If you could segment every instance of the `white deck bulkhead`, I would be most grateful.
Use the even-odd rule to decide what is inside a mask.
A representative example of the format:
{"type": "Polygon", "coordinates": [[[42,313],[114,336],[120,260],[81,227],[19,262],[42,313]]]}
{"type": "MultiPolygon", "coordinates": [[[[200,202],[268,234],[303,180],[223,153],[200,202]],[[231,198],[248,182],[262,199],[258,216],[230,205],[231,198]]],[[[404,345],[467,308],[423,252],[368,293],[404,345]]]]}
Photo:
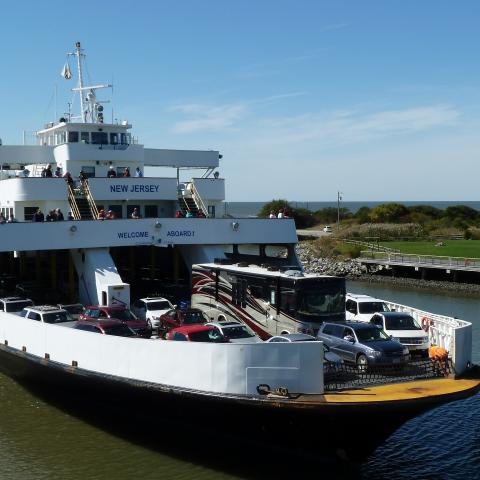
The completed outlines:
{"type": "Polygon", "coordinates": [[[323,394],[323,346],[321,342],[280,343],[261,343],[251,344],[184,342],[118,337],[81,331],[59,325],[45,324],[0,311],[0,341],[20,351],[25,347],[26,352],[44,359],[47,352],[51,360],[71,367],[73,361],[77,362],[79,368],[135,380],[209,392],[246,395],[256,395],[258,384],[267,384],[272,388],[286,387],[291,392],[323,394]]]}

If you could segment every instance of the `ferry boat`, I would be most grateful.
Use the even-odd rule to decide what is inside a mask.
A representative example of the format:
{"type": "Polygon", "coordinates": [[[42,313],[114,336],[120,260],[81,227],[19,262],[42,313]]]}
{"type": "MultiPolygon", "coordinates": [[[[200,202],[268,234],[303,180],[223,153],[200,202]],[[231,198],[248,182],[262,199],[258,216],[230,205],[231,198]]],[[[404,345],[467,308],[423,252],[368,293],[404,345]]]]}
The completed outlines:
{"type": "MultiPolygon", "coordinates": [[[[97,97],[97,90],[110,87],[106,84],[84,85],[83,72],[85,56],[79,41],[70,55],[76,63],[78,78],[79,116],[70,113],[36,132],[36,145],[0,146],[0,212],[12,221],[0,225],[0,269],[5,284],[10,283],[27,296],[35,294],[46,302],[65,303],[78,301],[91,305],[130,304],[131,300],[151,292],[189,292],[193,264],[215,271],[215,265],[233,264],[239,272],[248,264],[257,264],[256,270],[278,271],[270,301],[270,319],[281,314],[282,298],[300,293],[299,288],[283,292],[283,277],[299,275],[301,266],[295,252],[296,232],[293,219],[231,218],[225,211],[225,181],[219,174],[220,152],[145,148],[130,132],[132,125],[127,121],[106,123],[103,103],[97,97]],[[58,210],[64,214],[64,221],[41,221],[49,211],[53,218],[58,210]],[[154,176],[155,167],[171,168],[172,176],[154,176]],[[186,180],[180,176],[192,169],[200,174],[186,180]]],[[[192,405],[200,418],[214,411],[216,422],[232,432],[288,446],[301,444],[352,459],[362,459],[406,420],[432,407],[477,393],[480,384],[477,379],[457,378],[467,372],[471,359],[471,323],[447,317],[435,318],[442,342],[451,350],[454,375],[446,376],[433,365],[405,381],[378,385],[366,383],[335,389],[327,386],[323,365],[322,342],[260,343],[253,344],[181,342],[108,336],[41,322],[0,310],[0,369],[13,377],[60,391],[75,389],[105,402],[125,401],[141,410],[164,410],[180,415],[192,405]],[[361,442],[353,432],[362,432],[361,442]]],[[[309,292],[321,283],[323,288],[335,288],[335,302],[340,305],[346,291],[343,279],[316,276],[307,282],[309,292]]],[[[315,328],[320,318],[308,316],[298,319],[297,332],[315,328]]],[[[232,290],[236,304],[241,306],[247,283],[238,280],[232,290]]],[[[73,76],[67,63],[62,74],[68,79],[73,76]]]]}

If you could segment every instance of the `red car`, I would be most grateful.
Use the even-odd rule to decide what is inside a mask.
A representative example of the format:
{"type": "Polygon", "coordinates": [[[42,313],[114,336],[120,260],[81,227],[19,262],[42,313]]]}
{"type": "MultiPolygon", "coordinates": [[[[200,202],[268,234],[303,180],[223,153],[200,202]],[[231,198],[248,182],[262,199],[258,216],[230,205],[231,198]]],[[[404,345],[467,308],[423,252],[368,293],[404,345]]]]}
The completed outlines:
{"type": "Polygon", "coordinates": [[[200,342],[227,343],[228,341],[215,327],[203,325],[190,325],[172,329],[166,334],[166,339],[169,340],[183,341],[200,342]]]}
{"type": "Polygon", "coordinates": [[[92,321],[110,319],[114,319],[119,320],[129,327],[138,335],[146,338],[150,338],[152,331],[148,324],[145,320],[138,319],[129,309],[122,305],[114,305],[110,306],[87,306],[84,313],[80,315],[80,320],[88,320],[92,321]]]}
{"type": "Polygon", "coordinates": [[[166,332],[172,329],[186,325],[194,325],[203,324],[209,321],[208,317],[199,309],[188,308],[187,310],[173,309],[160,316],[159,327],[160,331],[166,332]]]}
{"type": "Polygon", "coordinates": [[[120,320],[110,319],[106,319],[102,320],[81,320],[77,321],[74,327],[75,329],[108,335],[128,337],[137,337],[136,333],[128,326],[120,320]]]}

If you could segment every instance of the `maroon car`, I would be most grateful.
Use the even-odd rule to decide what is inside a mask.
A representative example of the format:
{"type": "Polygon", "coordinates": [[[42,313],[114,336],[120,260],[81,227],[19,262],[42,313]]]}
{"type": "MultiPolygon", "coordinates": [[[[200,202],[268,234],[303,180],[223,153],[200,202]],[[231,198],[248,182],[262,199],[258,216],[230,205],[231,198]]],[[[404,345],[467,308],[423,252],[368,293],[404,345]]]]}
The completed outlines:
{"type": "Polygon", "coordinates": [[[123,322],[119,320],[111,319],[106,319],[102,320],[78,320],[74,327],[75,329],[108,335],[128,337],[137,337],[137,334],[128,326],[123,322]]]}
{"type": "Polygon", "coordinates": [[[159,331],[167,332],[173,328],[189,325],[194,325],[203,324],[209,321],[206,315],[201,310],[189,308],[185,310],[176,309],[172,309],[160,316],[159,327],[159,331]]]}
{"type": "Polygon", "coordinates": [[[171,329],[166,335],[166,340],[201,342],[226,343],[229,341],[215,327],[197,324],[198,325],[190,325],[171,329]]]}
{"type": "Polygon", "coordinates": [[[152,331],[148,324],[145,320],[138,319],[129,309],[122,305],[114,305],[110,306],[87,306],[84,313],[80,315],[80,320],[88,320],[93,321],[109,319],[114,319],[119,320],[129,327],[138,335],[146,338],[150,338],[152,331]]]}

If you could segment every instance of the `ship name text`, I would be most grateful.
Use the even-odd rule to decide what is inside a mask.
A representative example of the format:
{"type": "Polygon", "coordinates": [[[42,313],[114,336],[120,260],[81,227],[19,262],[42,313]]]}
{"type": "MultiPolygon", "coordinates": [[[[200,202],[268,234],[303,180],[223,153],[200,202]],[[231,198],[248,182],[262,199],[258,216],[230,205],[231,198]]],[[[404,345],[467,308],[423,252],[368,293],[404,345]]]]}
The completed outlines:
{"type": "Polygon", "coordinates": [[[159,189],[159,185],[110,185],[110,192],[115,193],[120,193],[133,192],[140,193],[138,192],[154,193],[158,193],[159,189]]]}

